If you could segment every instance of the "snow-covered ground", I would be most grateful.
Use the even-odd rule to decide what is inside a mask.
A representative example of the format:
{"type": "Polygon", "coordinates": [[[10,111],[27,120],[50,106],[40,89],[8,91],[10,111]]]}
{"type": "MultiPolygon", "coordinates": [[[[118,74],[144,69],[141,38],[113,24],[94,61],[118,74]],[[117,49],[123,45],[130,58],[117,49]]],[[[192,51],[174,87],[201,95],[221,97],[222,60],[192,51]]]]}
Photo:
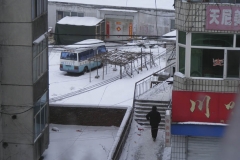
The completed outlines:
{"type": "MultiPolygon", "coordinates": [[[[49,148],[44,153],[44,160],[106,160],[117,134],[118,127],[100,127],[78,126],[69,126],[50,124],[50,130],[54,127],[58,127],[60,131],[50,131],[50,141],[49,148]]],[[[127,76],[123,78],[99,88],[65,99],[50,103],[57,104],[80,104],[108,106],[111,107],[127,106],[131,107],[133,102],[134,83],[159,70],[165,66],[164,55],[161,60],[156,60],[156,66],[148,69],[144,68],[138,75],[135,71],[133,78],[127,76]]],[[[103,79],[102,67],[98,71],[100,78],[94,78],[98,70],[94,70],[90,73],[86,73],[83,75],[69,75],[59,70],[60,54],[60,48],[49,48],[49,93],[50,99],[56,97],[82,89],[82,88],[96,84],[113,77],[119,75],[119,67],[117,71],[113,71],[114,66],[110,65],[107,66],[107,75],[105,71],[104,80],[103,79]]],[[[157,141],[153,142],[151,138],[150,128],[144,128],[133,121],[127,142],[121,157],[122,160],[131,160],[144,159],[153,160],[158,159],[163,156],[163,160],[168,160],[170,151],[169,148],[164,148],[164,130],[159,130],[157,141]]],[[[151,49],[154,55],[162,54],[165,50],[165,48],[157,47],[151,49]]],[[[136,46],[117,47],[122,49],[132,51],[139,51],[142,49],[136,46]]],[[[150,52],[149,48],[142,50],[150,52]]],[[[109,50],[114,49],[114,47],[110,47],[109,50]]],[[[111,46],[117,46],[115,45],[111,44],[111,46]]]]}
{"type": "MultiPolygon", "coordinates": [[[[107,106],[132,106],[132,100],[134,93],[135,82],[136,82],[157,71],[164,67],[166,63],[164,57],[160,61],[156,60],[155,62],[157,66],[152,68],[148,67],[148,71],[145,67],[138,75],[135,71],[132,79],[127,76],[121,79],[97,89],[69,98],[61,100],[62,101],[52,102],[58,104],[58,103],[76,104],[98,105],[107,106]]],[[[120,70],[117,66],[117,71],[113,71],[114,65],[108,65],[104,72],[104,77],[102,68],[98,69],[99,79],[94,78],[97,74],[97,70],[94,70],[90,73],[86,73],[83,75],[69,75],[65,72],[59,71],[60,55],[60,49],[57,48],[53,49],[50,48],[49,51],[49,87],[49,93],[50,99],[69,93],[75,92],[83,88],[88,87],[101,82],[110,78],[120,75],[120,70]]],[[[135,46],[123,46],[116,44],[114,45],[112,44],[110,45],[115,47],[110,47],[109,50],[114,49],[116,46],[122,50],[128,50],[134,52],[140,52],[142,48],[135,46]]],[[[155,55],[162,54],[166,48],[156,47],[150,50],[155,55]]],[[[150,52],[149,48],[142,50],[146,52],[150,52]]],[[[141,64],[139,59],[138,64],[136,61],[136,66],[141,64]]]]}
{"type": "Polygon", "coordinates": [[[50,144],[48,149],[43,153],[44,160],[106,160],[115,138],[119,127],[105,127],[89,126],[67,125],[62,125],[50,124],[50,128],[56,127],[60,131],[54,131],[50,130],[50,144]]]}
{"type": "Polygon", "coordinates": [[[158,133],[155,143],[152,139],[151,132],[151,128],[149,128],[141,126],[134,121],[133,120],[130,132],[127,140],[122,152],[120,160],[170,160],[170,147],[164,147],[164,142],[165,134],[164,130],[159,130],[158,133]]]}

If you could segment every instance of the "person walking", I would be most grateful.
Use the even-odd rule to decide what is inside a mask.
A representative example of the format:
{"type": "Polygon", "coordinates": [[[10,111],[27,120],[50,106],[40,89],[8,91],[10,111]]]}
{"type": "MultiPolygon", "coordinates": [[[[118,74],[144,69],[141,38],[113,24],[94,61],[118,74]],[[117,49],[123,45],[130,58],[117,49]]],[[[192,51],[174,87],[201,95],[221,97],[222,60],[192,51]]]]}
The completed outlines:
{"type": "Polygon", "coordinates": [[[150,120],[151,129],[151,133],[152,135],[153,141],[155,141],[157,136],[158,130],[158,126],[161,120],[161,116],[159,112],[158,113],[157,108],[156,106],[152,106],[152,111],[151,111],[146,115],[146,119],[149,120],[150,120]]]}

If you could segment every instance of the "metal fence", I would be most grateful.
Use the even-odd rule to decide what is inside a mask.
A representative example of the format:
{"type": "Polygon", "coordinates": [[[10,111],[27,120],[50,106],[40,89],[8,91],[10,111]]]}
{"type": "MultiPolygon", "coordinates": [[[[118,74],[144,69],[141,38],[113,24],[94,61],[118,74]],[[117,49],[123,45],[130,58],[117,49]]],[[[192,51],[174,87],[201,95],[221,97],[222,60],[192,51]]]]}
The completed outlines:
{"type": "Polygon", "coordinates": [[[139,81],[135,83],[135,92],[134,96],[135,100],[137,98],[148,91],[155,85],[157,85],[162,84],[160,83],[163,82],[158,80],[159,77],[155,75],[161,75],[164,71],[165,70],[173,66],[174,64],[175,66],[175,62],[158,71],[150,75],[139,81]]]}

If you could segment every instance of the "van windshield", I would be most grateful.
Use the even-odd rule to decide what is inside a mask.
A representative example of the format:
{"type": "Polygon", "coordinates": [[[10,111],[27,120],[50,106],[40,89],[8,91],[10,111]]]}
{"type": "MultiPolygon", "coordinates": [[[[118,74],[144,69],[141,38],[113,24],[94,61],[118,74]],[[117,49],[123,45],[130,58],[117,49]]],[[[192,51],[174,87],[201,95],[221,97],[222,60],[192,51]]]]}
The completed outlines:
{"type": "Polygon", "coordinates": [[[96,49],[98,49],[98,54],[104,53],[108,52],[106,50],[106,47],[104,46],[100,46],[96,49]]]}
{"type": "Polygon", "coordinates": [[[72,60],[77,61],[77,54],[76,53],[62,52],[61,51],[61,55],[60,58],[63,59],[68,60],[72,60]]]}

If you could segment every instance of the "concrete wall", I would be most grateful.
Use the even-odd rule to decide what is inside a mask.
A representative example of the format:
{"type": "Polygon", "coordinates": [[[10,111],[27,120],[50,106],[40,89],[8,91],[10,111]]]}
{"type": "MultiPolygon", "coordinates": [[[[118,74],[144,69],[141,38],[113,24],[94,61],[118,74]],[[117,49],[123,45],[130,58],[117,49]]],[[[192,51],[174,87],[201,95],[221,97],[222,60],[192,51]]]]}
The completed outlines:
{"type": "Polygon", "coordinates": [[[63,107],[59,106],[50,106],[50,123],[58,124],[73,125],[78,125],[97,126],[120,126],[126,111],[126,109],[105,108],[85,107],[63,107]]]}
{"type": "Polygon", "coordinates": [[[7,144],[7,146],[3,142],[3,146],[5,146],[7,147],[1,147],[3,148],[2,150],[3,156],[3,160],[9,159],[14,160],[33,160],[34,158],[33,159],[33,155],[32,153],[34,152],[33,147],[33,145],[23,144],[7,144]]]}
{"type": "MultiPolygon", "coordinates": [[[[181,0],[182,1],[175,1],[175,7],[176,19],[175,24],[176,28],[182,31],[191,32],[201,32],[220,33],[239,33],[240,31],[230,31],[210,30],[205,30],[206,11],[206,7],[210,4],[208,3],[189,3],[185,1],[185,2],[181,0]]],[[[211,3],[211,6],[232,6],[231,4],[211,3]]],[[[233,5],[236,6],[236,4],[233,5]]]]}
{"type": "Polygon", "coordinates": [[[19,144],[34,144],[33,141],[34,136],[33,131],[34,133],[33,126],[33,108],[29,107],[2,106],[2,112],[8,113],[13,115],[4,114],[2,115],[2,119],[3,137],[3,142],[19,144]],[[24,113],[20,114],[14,114],[17,113],[22,113],[20,112],[24,112],[24,113]],[[27,112],[25,112],[23,111],[29,110],[27,109],[31,109],[27,112]],[[13,114],[14,115],[16,116],[14,118],[13,114]]]}
{"type": "MultiPolygon", "coordinates": [[[[33,105],[36,101],[34,100],[38,98],[48,89],[48,76],[43,77],[44,81],[42,84],[41,77],[37,83],[39,86],[33,85],[33,52],[32,54],[33,41],[46,32],[47,32],[47,12],[33,20],[32,19],[32,0],[20,0],[16,2],[15,0],[2,0],[0,3],[0,21],[2,22],[0,26],[0,71],[1,76],[0,83],[0,99],[1,109],[0,124],[0,139],[1,143],[0,152],[0,159],[23,160],[38,160],[41,156],[35,154],[34,128],[33,105]],[[40,86],[40,90],[34,89],[40,86]]],[[[40,153],[42,153],[49,143],[49,138],[35,140],[41,144],[44,144],[44,147],[40,153]]],[[[47,128],[40,137],[47,137],[50,135],[47,128]]]]}
{"type": "Polygon", "coordinates": [[[32,83],[32,47],[24,46],[3,46],[2,48],[1,46],[2,66],[2,84],[7,85],[11,84],[26,85],[31,85],[32,83]]]}
{"type": "Polygon", "coordinates": [[[219,92],[232,93],[236,93],[239,91],[240,87],[240,81],[239,79],[233,80],[235,79],[213,79],[203,78],[199,79],[192,78],[180,77],[176,75],[174,75],[174,76],[173,90],[184,90],[193,91],[212,92],[219,92]]]}
{"type": "Polygon", "coordinates": [[[25,22],[27,23],[1,23],[0,28],[0,40],[1,44],[6,45],[21,45],[26,46],[26,45],[30,46],[32,43],[32,27],[31,23],[29,23],[25,22]]]}
{"type": "Polygon", "coordinates": [[[175,19],[174,14],[170,12],[162,11],[158,11],[157,14],[158,15],[156,19],[156,12],[153,10],[148,11],[144,11],[140,10],[138,23],[137,26],[137,34],[150,35],[154,36],[159,35],[159,36],[167,33],[171,31],[170,29],[171,19],[175,19]],[[156,22],[157,20],[157,24],[158,32],[156,29],[156,22]]]}
{"type": "Polygon", "coordinates": [[[16,4],[16,1],[14,0],[2,0],[0,1],[1,11],[0,18],[0,22],[30,22],[31,20],[31,0],[18,0],[16,4]]]}

